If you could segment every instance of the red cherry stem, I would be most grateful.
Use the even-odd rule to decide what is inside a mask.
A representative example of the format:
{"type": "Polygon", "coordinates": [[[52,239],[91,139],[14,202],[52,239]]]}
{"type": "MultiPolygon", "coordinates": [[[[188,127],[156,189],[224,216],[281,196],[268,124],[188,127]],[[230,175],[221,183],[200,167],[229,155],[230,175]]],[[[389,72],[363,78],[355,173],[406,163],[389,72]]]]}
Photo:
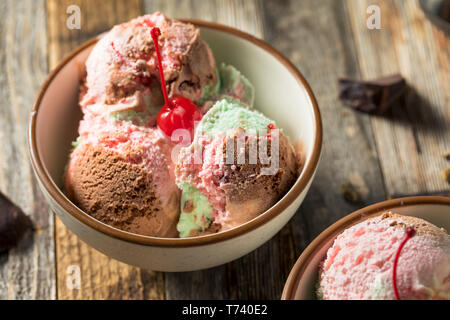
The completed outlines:
{"type": "Polygon", "coordinates": [[[396,299],[397,300],[401,300],[399,294],[397,284],[397,267],[399,258],[402,250],[407,241],[415,235],[415,229],[411,227],[406,230],[406,235],[404,239],[400,245],[396,253],[395,260],[394,258],[393,273],[393,282],[394,292],[396,299]]]}
{"type": "Polygon", "coordinates": [[[158,39],[161,34],[161,32],[159,28],[155,27],[151,29],[151,35],[154,44],[157,57],[159,73],[160,73],[161,83],[163,94],[165,101],[166,105],[170,107],[170,103],[167,92],[165,78],[164,80],[164,75],[160,50],[159,46],[158,39]]]}

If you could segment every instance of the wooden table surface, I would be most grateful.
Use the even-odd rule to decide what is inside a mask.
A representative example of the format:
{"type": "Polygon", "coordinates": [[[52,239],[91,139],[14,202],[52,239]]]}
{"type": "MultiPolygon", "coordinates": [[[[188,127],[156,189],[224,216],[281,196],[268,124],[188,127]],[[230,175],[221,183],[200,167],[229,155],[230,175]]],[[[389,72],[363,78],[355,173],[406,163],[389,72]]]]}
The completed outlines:
{"type": "Polygon", "coordinates": [[[442,155],[450,149],[450,37],[433,26],[424,16],[416,0],[213,0],[0,0],[0,190],[18,204],[34,221],[37,230],[29,232],[17,247],[0,256],[0,299],[279,299],[288,273],[299,255],[312,239],[333,222],[358,208],[392,197],[423,194],[449,194],[450,185],[441,178],[440,172],[450,164],[442,155]],[[185,273],[162,273],[132,267],[106,257],[79,240],[50,211],[39,190],[28,159],[26,137],[29,111],[39,88],[46,76],[67,53],[86,40],[108,29],[114,25],[157,9],[171,17],[195,18],[214,21],[235,27],[264,39],[288,57],[306,77],[317,97],[322,114],[324,136],[322,160],[313,185],[297,214],[271,241],[241,259],[209,270],[185,273]],[[352,111],[338,102],[337,79],[342,76],[367,79],[400,72],[407,80],[411,88],[404,102],[396,105],[388,115],[381,117],[370,116],[352,111]],[[352,204],[345,201],[339,191],[339,185],[350,180],[364,197],[360,203],[352,204]],[[73,3],[81,8],[81,30],[70,30],[66,27],[67,7],[73,3]],[[368,6],[373,4],[381,8],[382,30],[369,30],[366,25],[368,6]],[[70,290],[66,284],[68,268],[72,264],[81,268],[81,289],[70,290]]]}

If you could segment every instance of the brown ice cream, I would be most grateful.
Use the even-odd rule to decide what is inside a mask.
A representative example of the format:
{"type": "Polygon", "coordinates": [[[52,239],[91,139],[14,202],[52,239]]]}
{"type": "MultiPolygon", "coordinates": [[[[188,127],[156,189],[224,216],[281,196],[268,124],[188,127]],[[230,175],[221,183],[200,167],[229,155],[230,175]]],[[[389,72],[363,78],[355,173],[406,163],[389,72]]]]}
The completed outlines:
{"type": "Polygon", "coordinates": [[[441,237],[443,236],[448,237],[446,230],[442,228],[439,228],[431,223],[422,219],[416,217],[410,216],[405,216],[397,214],[391,212],[387,212],[382,214],[381,219],[384,220],[386,219],[393,220],[390,225],[396,228],[400,228],[405,229],[413,225],[415,231],[417,235],[422,236],[427,235],[435,237],[441,237]]]}
{"type": "Polygon", "coordinates": [[[288,138],[274,122],[258,111],[252,110],[237,100],[224,98],[218,101],[205,115],[197,127],[193,143],[180,151],[175,172],[177,182],[182,190],[180,221],[177,226],[181,237],[192,236],[192,232],[202,234],[211,232],[210,226],[216,223],[222,232],[250,221],[265,212],[279,201],[289,190],[299,176],[299,160],[288,138]]]}
{"type": "Polygon", "coordinates": [[[210,86],[216,86],[218,81],[214,58],[206,42],[200,39],[200,32],[196,28],[195,35],[192,39],[186,54],[181,57],[182,66],[179,72],[173,72],[169,79],[169,95],[174,96],[184,96],[197,103],[202,97],[204,93],[203,88],[210,86]]]}
{"type": "Polygon", "coordinates": [[[126,231],[150,236],[167,237],[177,237],[176,224],[178,220],[179,203],[178,194],[169,195],[168,200],[163,204],[156,191],[157,187],[145,167],[125,161],[119,154],[100,146],[81,145],[77,151],[77,161],[72,161],[66,176],[66,187],[69,198],[80,208],[101,222],[126,231]]]}
{"type": "MultiPolygon", "coordinates": [[[[267,144],[267,155],[273,158],[279,158],[279,165],[276,173],[267,175],[261,174],[263,168],[269,169],[269,165],[261,164],[261,160],[258,156],[257,164],[237,164],[238,153],[235,149],[233,164],[225,164],[223,181],[225,183],[220,187],[225,191],[226,203],[226,209],[229,213],[227,220],[222,226],[223,229],[228,229],[239,225],[251,220],[274,205],[290,188],[294,183],[298,176],[297,159],[293,149],[287,137],[282,133],[280,133],[279,140],[279,154],[272,154],[271,145],[271,137],[262,136],[249,136],[245,143],[245,159],[249,159],[250,144],[254,143],[260,146],[264,139],[267,144]]],[[[226,145],[229,144],[231,139],[236,139],[237,135],[246,133],[239,127],[234,136],[228,137],[224,143],[223,150],[223,154],[226,155],[226,145]]],[[[236,142],[230,144],[236,146],[236,142]]]]}
{"type": "Polygon", "coordinates": [[[116,104],[129,105],[138,110],[145,107],[162,105],[162,98],[159,87],[159,77],[154,46],[150,33],[152,27],[157,26],[161,29],[160,45],[162,49],[162,62],[164,66],[164,76],[167,83],[169,96],[184,96],[196,103],[201,99],[208,88],[217,86],[218,81],[214,58],[209,47],[200,37],[200,31],[191,24],[186,24],[166,17],[158,13],[137,18],[127,23],[116,26],[103,37],[94,48],[86,63],[87,74],[85,83],[81,93],[81,104],[83,108],[89,105],[98,103],[111,105],[116,104]]]}

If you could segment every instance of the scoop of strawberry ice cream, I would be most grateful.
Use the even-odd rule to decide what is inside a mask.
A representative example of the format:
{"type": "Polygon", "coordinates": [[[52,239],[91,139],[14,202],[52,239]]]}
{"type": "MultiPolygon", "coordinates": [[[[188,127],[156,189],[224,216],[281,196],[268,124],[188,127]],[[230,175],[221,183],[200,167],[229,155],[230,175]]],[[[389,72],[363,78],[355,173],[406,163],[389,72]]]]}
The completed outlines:
{"type": "Polygon", "coordinates": [[[97,42],[86,63],[86,80],[82,90],[80,104],[83,109],[87,109],[92,105],[98,104],[115,105],[111,108],[112,112],[135,110],[143,110],[147,107],[157,107],[163,104],[162,96],[159,87],[159,76],[154,46],[150,33],[151,28],[157,26],[161,31],[160,43],[164,73],[164,77],[168,85],[169,96],[184,96],[196,103],[214,90],[218,83],[215,61],[209,46],[200,37],[200,31],[192,25],[169,19],[160,13],[155,13],[140,17],[114,27],[97,42]]]}
{"type": "Polygon", "coordinates": [[[406,228],[414,227],[415,235],[408,240],[400,252],[397,265],[396,280],[400,299],[450,299],[450,236],[443,230],[419,218],[402,216],[388,212],[380,216],[366,220],[346,230],[337,237],[321,267],[318,294],[320,298],[334,300],[397,299],[394,292],[393,277],[394,259],[401,243],[405,240],[406,228]]]}

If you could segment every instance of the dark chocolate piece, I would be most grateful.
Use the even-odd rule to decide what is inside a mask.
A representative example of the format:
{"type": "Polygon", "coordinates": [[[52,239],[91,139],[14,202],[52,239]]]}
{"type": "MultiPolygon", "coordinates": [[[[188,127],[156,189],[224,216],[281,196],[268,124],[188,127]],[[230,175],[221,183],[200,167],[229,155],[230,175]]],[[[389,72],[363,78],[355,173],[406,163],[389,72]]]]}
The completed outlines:
{"type": "Polygon", "coordinates": [[[441,6],[440,5],[439,15],[441,18],[448,22],[450,22],[450,0],[443,0],[441,6]]]}
{"type": "Polygon", "coordinates": [[[359,203],[361,199],[361,197],[359,193],[350,181],[345,181],[340,185],[339,190],[345,200],[351,203],[359,203]]]}
{"type": "Polygon", "coordinates": [[[385,77],[370,81],[362,81],[346,79],[339,79],[339,97],[342,102],[355,109],[360,111],[372,114],[382,114],[398,99],[405,93],[407,86],[405,79],[399,74],[385,77]]]}
{"type": "Polygon", "coordinates": [[[191,213],[194,209],[194,203],[192,199],[188,200],[187,200],[184,205],[183,211],[186,213],[191,213]]]}
{"type": "Polygon", "coordinates": [[[26,216],[20,208],[14,204],[0,192],[0,253],[13,247],[17,244],[24,234],[32,225],[31,221],[28,216],[26,216]]]}

